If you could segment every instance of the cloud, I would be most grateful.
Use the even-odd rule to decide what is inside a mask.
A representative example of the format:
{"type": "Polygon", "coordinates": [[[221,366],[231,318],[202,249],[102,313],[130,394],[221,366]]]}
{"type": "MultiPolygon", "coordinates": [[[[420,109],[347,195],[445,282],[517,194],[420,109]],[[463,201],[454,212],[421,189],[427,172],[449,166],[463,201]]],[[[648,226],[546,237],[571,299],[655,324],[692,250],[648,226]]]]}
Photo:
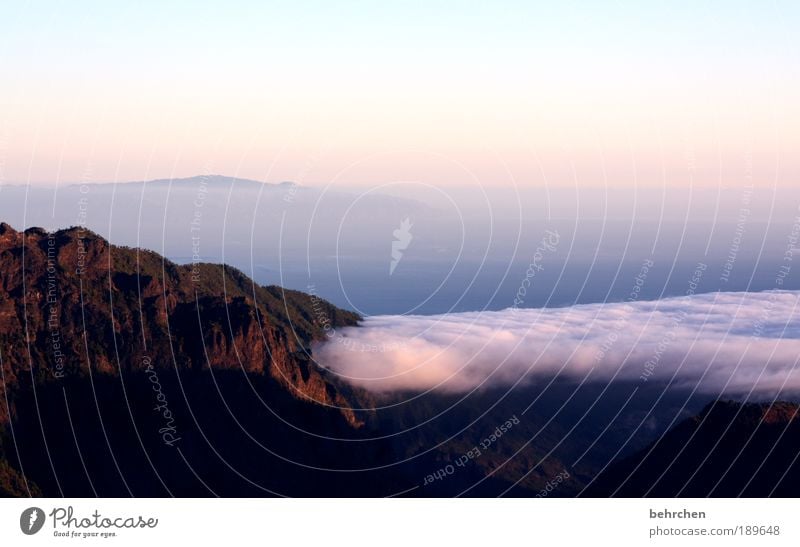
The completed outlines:
{"type": "Polygon", "coordinates": [[[524,309],[425,316],[372,316],[359,325],[332,332],[328,341],[313,349],[318,362],[351,382],[374,391],[429,390],[464,392],[479,387],[509,387],[519,382],[555,378],[592,382],[624,380],[652,383],[668,382],[710,393],[773,393],[779,390],[800,391],[800,291],[773,291],[754,293],[714,293],[650,301],[580,305],[562,308],[524,309]]]}

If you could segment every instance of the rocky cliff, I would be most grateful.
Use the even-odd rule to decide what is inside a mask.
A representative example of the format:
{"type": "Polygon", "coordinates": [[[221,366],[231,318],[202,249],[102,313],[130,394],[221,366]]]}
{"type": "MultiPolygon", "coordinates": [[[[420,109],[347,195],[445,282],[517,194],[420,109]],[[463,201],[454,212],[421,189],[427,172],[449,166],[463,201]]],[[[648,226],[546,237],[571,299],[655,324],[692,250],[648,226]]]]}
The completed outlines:
{"type": "MultiPolygon", "coordinates": [[[[311,344],[325,338],[324,328],[357,324],[359,317],[312,296],[274,286],[260,287],[234,268],[212,264],[177,265],[152,252],[115,246],[93,233],[77,228],[50,233],[35,228],[20,232],[3,223],[0,227],[0,353],[2,377],[0,384],[0,430],[4,435],[0,487],[9,495],[39,491],[24,480],[25,462],[34,477],[41,466],[52,472],[29,482],[41,484],[47,494],[60,494],[68,471],[58,469],[51,450],[61,447],[56,438],[73,430],[76,440],[64,439],[67,446],[83,443],[76,453],[60,456],[69,466],[97,458],[100,467],[123,457],[118,453],[132,449],[127,438],[116,448],[110,440],[115,431],[133,427],[130,437],[149,450],[208,440],[209,431],[222,432],[238,426],[246,437],[254,435],[243,426],[246,422],[264,434],[280,434],[289,459],[306,456],[307,450],[335,454],[335,448],[315,446],[315,435],[356,435],[365,419],[350,407],[358,407],[353,390],[315,364],[311,357],[311,344]],[[197,416],[206,415],[207,424],[200,424],[197,416]],[[79,440],[75,424],[85,433],[79,440]],[[303,431],[295,440],[292,431],[303,431]],[[107,451],[105,462],[98,452],[107,451]]],[[[165,492],[146,490],[157,496],[165,492]]]]}
{"type": "MultiPolygon", "coordinates": [[[[354,427],[360,422],[348,408],[349,402],[330,377],[310,360],[312,342],[323,339],[324,320],[335,326],[355,325],[359,317],[306,294],[274,287],[259,287],[237,270],[221,265],[201,264],[180,267],[152,252],[113,246],[97,235],[77,228],[50,233],[34,228],[20,233],[4,223],[0,227],[0,338],[2,342],[5,385],[12,390],[20,374],[30,374],[42,380],[57,380],[81,374],[119,374],[151,367],[182,370],[211,368],[235,370],[269,376],[288,387],[296,396],[319,404],[344,407],[343,413],[354,427]]],[[[8,422],[7,409],[3,409],[0,421],[8,422]]]]}

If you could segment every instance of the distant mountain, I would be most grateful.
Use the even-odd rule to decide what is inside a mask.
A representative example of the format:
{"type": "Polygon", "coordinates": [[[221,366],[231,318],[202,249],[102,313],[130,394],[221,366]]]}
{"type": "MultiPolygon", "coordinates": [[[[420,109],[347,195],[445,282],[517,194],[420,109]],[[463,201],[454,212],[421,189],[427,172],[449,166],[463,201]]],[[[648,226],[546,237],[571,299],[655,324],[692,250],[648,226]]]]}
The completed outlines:
{"type": "MultiPolygon", "coordinates": [[[[229,188],[233,186],[238,189],[283,188],[297,186],[294,182],[268,183],[255,180],[215,174],[210,175],[198,175],[189,177],[166,179],[157,179],[145,181],[130,181],[114,183],[99,183],[94,186],[103,185],[143,185],[159,187],[170,187],[177,188],[188,187],[194,189],[200,188],[205,185],[211,188],[229,188]]],[[[69,186],[81,186],[78,184],[73,184],[69,186]]]]}
{"type": "Polygon", "coordinates": [[[762,404],[719,401],[710,404],[698,415],[682,422],[651,445],[612,466],[597,478],[585,494],[589,496],[654,497],[736,497],[797,496],[800,482],[800,421],[800,405],[786,402],[762,404]]]}

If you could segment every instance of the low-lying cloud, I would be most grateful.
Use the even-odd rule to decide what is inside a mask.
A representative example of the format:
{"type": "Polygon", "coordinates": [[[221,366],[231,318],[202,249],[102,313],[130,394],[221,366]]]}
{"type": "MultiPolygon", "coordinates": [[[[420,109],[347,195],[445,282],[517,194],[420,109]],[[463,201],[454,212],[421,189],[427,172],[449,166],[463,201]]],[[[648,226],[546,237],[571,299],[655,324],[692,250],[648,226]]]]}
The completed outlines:
{"type": "Polygon", "coordinates": [[[426,316],[372,316],[361,325],[330,332],[330,340],[315,349],[316,361],[353,383],[375,391],[428,390],[463,392],[482,387],[509,387],[519,382],[555,378],[592,382],[623,380],[646,383],[665,382],[710,393],[731,393],[800,391],[800,309],[800,291],[774,291],[754,293],[714,293],[650,301],[580,305],[563,308],[521,309],[426,316]]]}

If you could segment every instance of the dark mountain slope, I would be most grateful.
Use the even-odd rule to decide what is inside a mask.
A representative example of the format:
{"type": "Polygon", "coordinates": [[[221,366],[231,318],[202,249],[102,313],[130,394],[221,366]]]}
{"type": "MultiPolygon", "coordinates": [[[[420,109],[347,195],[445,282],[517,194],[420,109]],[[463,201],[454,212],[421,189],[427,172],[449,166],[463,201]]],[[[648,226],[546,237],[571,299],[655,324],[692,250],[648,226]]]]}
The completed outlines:
{"type": "Polygon", "coordinates": [[[797,461],[800,450],[800,423],[797,404],[781,402],[770,404],[745,404],[719,401],[708,405],[699,415],[682,422],[652,445],[612,466],[596,480],[585,494],[590,496],[659,497],[704,497],[708,496],[735,497],[796,496],[800,482],[800,466],[797,461]]]}
{"type": "MultiPolygon", "coordinates": [[[[0,338],[3,378],[0,417],[3,457],[0,468],[0,488],[5,495],[137,496],[384,495],[407,491],[424,496],[535,494],[567,469],[561,460],[593,440],[594,420],[586,420],[586,433],[561,440],[595,398],[589,391],[551,419],[552,409],[562,406],[551,401],[523,416],[533,394],[532,388],[506,398],[502,393],[478,393],[464,401],[432,392],[411,402],[381,401],[392,408],[369,412],[349,409],[371,407],[379,401],[330,375],[309,359],[312,343],[325,339],[325,329],[357,324],[358,317],[309,295],[274,287],[259,287],[236,269],[206,264],[180,267],[151,252],[112,246],[95,234],[77,229],[48,233],[36,228],[21,233],[4,224],[0,228],[0,338]],[[481,457],[464,462],[455,475],[426,484],[426,477],[478,450],[481,457]],[[491,436],[511,419],[514,425],[493,441],[491,436]]],[[[573,495],[591,474],[591,465],[580,465],[554,495],[573,495]]],[[[551,390],[553,398],[566,399],[572,388],[564,386],[565,393],[551,390]]],[[[601,456],[607,457],[608,447],[598,446],[601,456]]]]}
{"type": "MultiPolygon", "coordinates": [[[[305,294],[274,287],[259,287],[234,268],[215,265],[178,266],[151,252],[111,246],[99,236],[76,228],[49,234],[37,228],[18,233],[5,224],[0,225],[0,288],[4,296],[0,308],[0,332],[7,350],[4,359],[11,387],[20,371],[31,371],[43,381],[96,372],[109,374],[144,370],[149,362],[156,369],[233,369],[265,375],[287,385],[295,395],[325,405],[348,406],[344,395],[330,384],[331,379],[309,362],[310,344],[325,337],[321,325],[313,316],[318,314],[335,326],[356,324],[358,316],[305,294]]],[[[358,420],[351,412],[343,412],[354,425],[358,420]]]]}
{"type": "MultiPolygon", "coordinates": [[[[33,482],[47,495],[180,495],[217,493],[258,495],[274,491],[296,494],[334,491],[342,474],[326,473],[323,480],[308,471],[298,479],[297,465],[338,468],[358,467],[358,455],[342,455],[341,444],[320,437],[360,438],[366,413],[349,410],[357,405],[354,391],[315,365],[309,356],[312,342],[325,338],[322,325],[355,325],[359,317],[308,295],[273,287],[258,287],[235,269],[215,265],[177,266],[154,253],[112,246],[95,234],[75,228],[49,234],[38,228],[19,233],[6,224],[0,225],[0,347],[3,377],[0,386],[0,429],[3,435],[0,489],[7,495],[38,492],[33,482]]],[[[377,462],[384,447],[376,443],[360,454],[377,462]]]]}

